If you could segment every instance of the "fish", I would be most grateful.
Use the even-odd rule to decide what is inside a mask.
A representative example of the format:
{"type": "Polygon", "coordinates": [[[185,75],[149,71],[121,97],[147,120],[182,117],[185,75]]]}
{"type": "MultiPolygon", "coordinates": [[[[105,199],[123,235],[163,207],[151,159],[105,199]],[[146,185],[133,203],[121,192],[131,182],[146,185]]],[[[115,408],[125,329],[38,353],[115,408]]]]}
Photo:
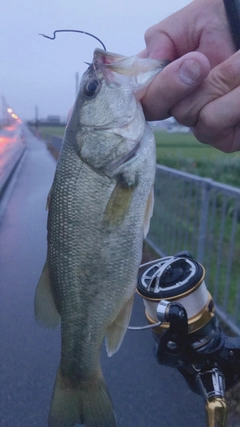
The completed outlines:
{"type": "Polygon", "coordinates": [[[108,390],[101,370],[100,355],[102,344],[105,338],[107,352],[110,357],[119,349],[129,324],[136,287],[138,271],[141,260],[143,240],[148,231],[153,209],[153,192],[156,164],[156,151],[153,133],[144,116],[140,101],[151,81],[164,68],[164,62],[148,58],[128,57],[96,48],[91,64],[82,76],[80,87],[65,134],[48,200],[47,241],[47,257],[36,290],[34,305],[36,321],[47,327],[54,328],[61,324],[61,356],[52,396],[48,420],[48,427],[71,427],[79,423],[89,427],[116,427],[116,417],[108,390]]]}

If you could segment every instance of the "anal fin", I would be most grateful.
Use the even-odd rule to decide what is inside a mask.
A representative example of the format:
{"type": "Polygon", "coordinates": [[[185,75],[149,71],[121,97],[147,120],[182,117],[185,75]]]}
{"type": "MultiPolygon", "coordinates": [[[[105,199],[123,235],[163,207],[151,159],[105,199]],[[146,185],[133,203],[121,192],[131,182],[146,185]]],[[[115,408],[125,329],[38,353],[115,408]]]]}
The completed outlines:
{"type": "Polygon", "coordinates": [[[106,345],[107,352],[109,357],[113,355],[120,347],[123,340],[128,327],[132,311],[133,304],[134,298],[134,294],[127,302],[124,306],[119,313],[117,317],[112,324],[108,327],[105,341],[106,345]]]}
{"type": "Polygon", "coordinates": [[[60,316],[55,305],[52,293],[48,265],[46,261],[36,289],[35,297],[34,302],[34,307],[35,317],[37,322],[49,328],[56,328],[60,321],[60,316]]]}

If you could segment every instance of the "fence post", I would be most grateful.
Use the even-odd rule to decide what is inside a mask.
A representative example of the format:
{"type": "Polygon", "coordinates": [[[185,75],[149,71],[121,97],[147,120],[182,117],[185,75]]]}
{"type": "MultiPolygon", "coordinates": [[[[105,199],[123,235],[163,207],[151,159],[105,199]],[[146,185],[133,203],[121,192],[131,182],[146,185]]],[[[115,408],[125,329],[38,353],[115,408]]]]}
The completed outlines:
{"type": "Polygon", "coordinates": [[[209,208],[209,195],[211,187],[211,184],[213,180],[209,178],[203,178],[201,184],[201,207],[200,211],[199,228],[198,242],[197,255],[197,259],[200,263],[204,263],[205,248],[207,233],[208,214],[209,208]]]}

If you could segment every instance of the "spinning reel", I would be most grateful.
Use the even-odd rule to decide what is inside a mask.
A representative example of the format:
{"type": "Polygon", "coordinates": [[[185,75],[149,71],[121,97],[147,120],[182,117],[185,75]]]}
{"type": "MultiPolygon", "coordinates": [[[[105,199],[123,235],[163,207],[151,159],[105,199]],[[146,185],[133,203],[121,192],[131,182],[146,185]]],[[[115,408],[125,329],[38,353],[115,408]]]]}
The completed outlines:
{"type": "Polygon", "coordinates": [[[214,303],[204,281],[205,271],[202,265],[195,261],[188,252],[181,252],[175,255],[155,260],[140,274],[137,289],[144,301],[145,313],[149,323],[158,325],[153,328],[155,341],[154,352],[159,364],[174,367],[183,375],[191,390],[203,396],[206,403],[207,427],[225,427],[227,419],[227,407],[225,399],[225,391],[240,380],[240,337],[234,338],[226,336],[220,326],[214,310],[214,303]]]}

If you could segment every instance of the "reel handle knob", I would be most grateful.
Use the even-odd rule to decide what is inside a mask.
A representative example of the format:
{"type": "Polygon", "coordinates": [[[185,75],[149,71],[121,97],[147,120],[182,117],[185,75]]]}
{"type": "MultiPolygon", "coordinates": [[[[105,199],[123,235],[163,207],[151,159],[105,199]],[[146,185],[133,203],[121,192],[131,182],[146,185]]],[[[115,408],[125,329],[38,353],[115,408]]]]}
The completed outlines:
{"type": "Polygon", "coordinates": [[[205,405],[207,415],[208,427],[226,427],[227,425],[227,406],[226,402],[224,398],[214,397],[210,397],[206,402],[206,407],[205,405]]]}

